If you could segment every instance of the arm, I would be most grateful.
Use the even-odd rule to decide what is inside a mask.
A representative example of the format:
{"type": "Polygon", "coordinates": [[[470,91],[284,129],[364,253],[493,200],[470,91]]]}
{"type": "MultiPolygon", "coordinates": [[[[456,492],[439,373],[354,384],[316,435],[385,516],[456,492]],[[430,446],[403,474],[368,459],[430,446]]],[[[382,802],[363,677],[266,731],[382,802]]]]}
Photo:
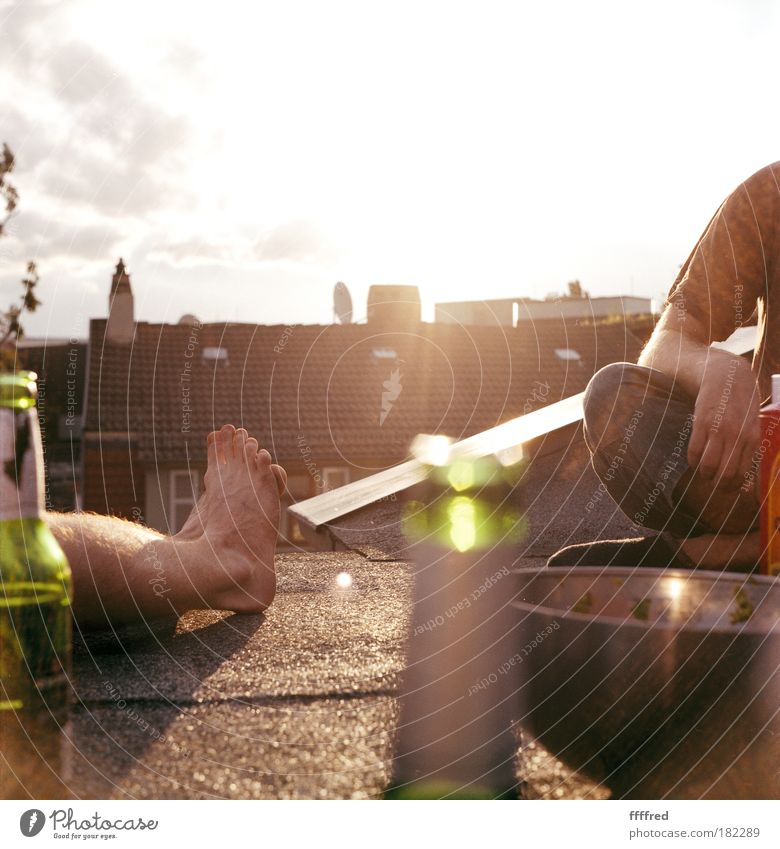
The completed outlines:
{"type": "Polygon", "coordinates": [[[739,485],[751,466],[759,440],[758,412],[760,399],[757,381],[748,361],[741,357],[710,346],[706,328],[696,317],[679,315],[674,304],[669,304],[639,359],[639,364],[660,370],[671,376],[687,393],[696,398],[694,423],[688,447],[688,463],[705,479],[712,479],[715,486],[729,489],[739,485]]]}
{"type": "Polygon", "coordinates": [[[695,399],[695,418],[688,449],[688,462],[706,480],[713,480],[715,487],[732,488],[750,469],[759,437],[758,414],[760,398],[756,377],[745,359],[711,347],[711,342],[727,338],[759,302],[766,304],[769,285],[774,273],[778,224],[780,217],[780,162],[757,171],[727,198],[713,216],[672,286],[664,313],[638,363],[656,368],[673,377],[683,389],[695,399]]]}

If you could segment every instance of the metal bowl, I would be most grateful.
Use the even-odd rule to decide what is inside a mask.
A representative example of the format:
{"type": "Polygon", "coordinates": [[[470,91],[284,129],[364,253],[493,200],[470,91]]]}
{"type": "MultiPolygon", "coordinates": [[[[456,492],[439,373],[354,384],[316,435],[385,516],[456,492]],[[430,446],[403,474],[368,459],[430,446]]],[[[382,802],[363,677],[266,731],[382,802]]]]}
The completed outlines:
{"type": "Polygon", "coordinates": [[[520,615],[521,726],[568,766],[611,788],[613,797],[656,798],[780,798],[780,583],[772,578],[721,573],[611,568],[518,569],[518,594],[514,603],[520,615]]]}

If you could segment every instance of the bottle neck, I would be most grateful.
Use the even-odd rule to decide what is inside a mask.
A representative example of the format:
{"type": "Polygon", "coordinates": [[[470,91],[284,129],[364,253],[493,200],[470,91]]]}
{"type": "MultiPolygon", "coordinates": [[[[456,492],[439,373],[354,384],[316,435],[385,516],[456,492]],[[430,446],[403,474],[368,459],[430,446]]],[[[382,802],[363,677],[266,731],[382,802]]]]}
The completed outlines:
{"type": "Polygon", "coordinates": [[[15,519],[42,518],[44,510],[43,498],[44,490],[44,477],[41,436],[35,406],[25,410],[0,407],[0,521],[15,519]]]}

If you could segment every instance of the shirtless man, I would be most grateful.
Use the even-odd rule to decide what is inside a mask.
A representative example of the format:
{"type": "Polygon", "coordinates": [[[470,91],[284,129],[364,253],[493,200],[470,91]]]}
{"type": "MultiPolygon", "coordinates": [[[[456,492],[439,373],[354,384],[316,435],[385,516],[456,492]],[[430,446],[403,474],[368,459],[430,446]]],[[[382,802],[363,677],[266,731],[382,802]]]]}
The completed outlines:
{"type": "Polygon", "coordinates": [[[780,161],[758,171],[733,191],[717,210],[681,270],[669,294],[664,312],[637,364],[615,363],[597,372],[587,388],[584,403],[584,432],[594,468],[604,487],[633,522],[659,533],[646,538],[600,541],[565,548],[551,557],[548,565],[676,566],[754,570],[760,557],[758,477],[759,441],[758,410],[770,394],[770,377],[780,369],[780,161]],[[751,361],[711,347],[749,321],[757,309],[760,339],[751,361]]]}
{"type": "Polygon", "coordinates": [[[286,486],[287,475],[244,429],[229,424],[208,435],[208,464],[205,480],[205,490],[182,529],[174,536],[165,536],[142,525],[106,515],[47,513],[48,523],[71,564],[74,594],[73,613],[79,627],[87,628],[169,615],[179,615],[190,609],[213,608],[253,614],[265,610],[274,599],[276,584],[274,558],[280,515],[280,497],[286,486]]]}

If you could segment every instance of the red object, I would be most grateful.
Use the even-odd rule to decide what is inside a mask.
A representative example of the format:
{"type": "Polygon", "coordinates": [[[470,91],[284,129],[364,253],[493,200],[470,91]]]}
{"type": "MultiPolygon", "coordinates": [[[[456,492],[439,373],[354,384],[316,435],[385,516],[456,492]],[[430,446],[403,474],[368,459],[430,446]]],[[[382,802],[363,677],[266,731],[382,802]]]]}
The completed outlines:
{"type": "Polygon", "coordinates": [[[759,416],[762,439],[760,447],[761,459],[760,471],[761,497],[760,522],[762,555],[760,570],[762,574],[773,575],[780,575],[780,512],[780,404],[773,394],[772,402],[761,408],[759,416]]]}

